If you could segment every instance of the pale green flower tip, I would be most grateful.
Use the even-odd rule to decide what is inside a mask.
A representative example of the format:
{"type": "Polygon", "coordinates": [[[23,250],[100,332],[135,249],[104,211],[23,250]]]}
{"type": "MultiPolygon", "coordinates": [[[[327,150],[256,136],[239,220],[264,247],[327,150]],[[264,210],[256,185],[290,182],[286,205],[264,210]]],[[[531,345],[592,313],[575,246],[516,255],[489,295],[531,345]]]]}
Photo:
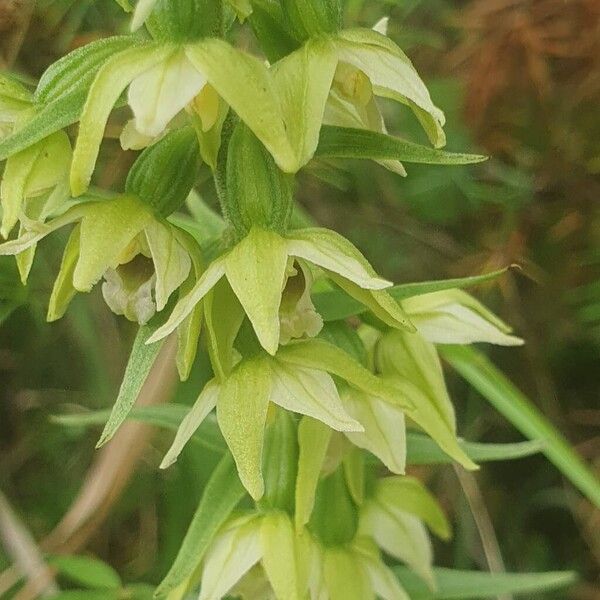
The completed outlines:
{"type": "Polygon", "coordinates": [[[90,181],[90,177],[82,176],[78,168],[77,172],[73,167],[70,174],[70,187],[72,196],[76,197],[80,196],[85,193],[88,189],[90,181]]]}
{"type": "Polygon", "coordinates": [[[240,474],[240,477],[243,485],[250,495],[255,502],[259,502],[264,495],[265,490],[264,487],[264,482],[262,476],[257,479],[242,478],[240,474]]]}
{"type": "Polygon", "coordinates": [[[164,457],[162,461],[159,466],[160,470],[164,470],[168,468],[174,464],[177,460],[178,456],[174,455],[169,451],[164,457]]]}

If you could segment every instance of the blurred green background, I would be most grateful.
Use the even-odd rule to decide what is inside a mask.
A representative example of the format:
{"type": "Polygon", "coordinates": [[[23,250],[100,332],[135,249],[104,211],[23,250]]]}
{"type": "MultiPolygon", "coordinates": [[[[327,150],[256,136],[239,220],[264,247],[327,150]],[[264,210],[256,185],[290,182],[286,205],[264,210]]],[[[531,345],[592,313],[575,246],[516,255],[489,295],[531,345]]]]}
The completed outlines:
{"type": "MultiPolygon", "coordinates": [[[[369,26],[389,14],[389,34],[407,52],[430,87],[435,102],[447,112],[448,149],[490,154],[490,162],[471,167],[409,166],[406,180],[366,161],[311,165],[300,177],[299,201],[316,221],[341,231],[356,243],[384,275],[398,283],[477,274],[512,264],[521,265],[500,280],[474,293],[507,320],[528,343],[521,349],[484,349],[570,440],[582,456],[600,472],[600,112],[600,0],[347,0],[347,22],[369,26]]],[[[174,468],[162,473],[156,469],[172,435],[131,424],[104,451],[94,451],[98,430],[57,424],[51,416],[67,411],[106,408],[114,401],[135,330],[109,313],[98,293],[76,298],[65,318],[52,325],[45,324],[45,310],[64,241],[55,236],[44,242],[26,290],[19,283],[13,258],[0,258],[0,490],[9,509],[46,552],[92,553],[114,566],[125,581],[156,583],[171,563],[216,457],[207,448],[191,445],[174,468]]],[[[456,526],[454,541],[436,548],[438,565],[487,569],[491,562],[512,571],[577,570],[583,579],[567,596],[579,600],[599,600],[600,514],[564,481],[550,462],[540,456],[486,466],[474,478],[446,469],[420,469],[418,474],[429,481],[456,526]]],[[[127,19],[113,0],[40,0],[30,11],[22,0],[0,4],[0,60],[25,77],[37,78],[49,63],[78,45],[126,29],[127,19]]],[[[511,441],[521,439],[514,429],[456,376],[448,381],[458,411],[461,435],[475,441],[511,441]]],[[[176,387],[167,363],[161,382],[147,386],[145,402],[192,402],[206,374],[200,360],[190,382],[176,387]]],[[[99,180],[105,187],[119,186],[132,159],[118,147],[118,126],[127,115],[115,113],[114,138],[106,143],[99,180]]],[[[408,111],[384,105],[389,132],[425,143],[408,111]]],[[[8,554],[0,544],[0,598],[15,582],[8,554]]],[[[213,197],[209,184],[200,188],[208,201],[213,197]]],[[[565,591],[544,598],[566,598],[565,591]]]]}

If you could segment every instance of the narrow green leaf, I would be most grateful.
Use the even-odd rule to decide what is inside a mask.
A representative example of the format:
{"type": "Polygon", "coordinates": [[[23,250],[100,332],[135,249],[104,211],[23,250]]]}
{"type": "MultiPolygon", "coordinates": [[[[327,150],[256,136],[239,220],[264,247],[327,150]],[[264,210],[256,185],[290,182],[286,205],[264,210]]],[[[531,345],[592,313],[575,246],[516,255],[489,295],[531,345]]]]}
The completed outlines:
{"type": "Polygon", "coordinates": [[[146,342],[156,329],[150,325],[143,325],[139,330],[135,339],[118,396],[111,413],[96,447],[100,447],[109,441],[126,418],[134,404],[162,346],[162,342],[147,345],[146,342]]]}
{"type": "MultiPolygon", "coordinates": [[[[476,276],[435,281],[420,282],[398,285],[386,290],[394,299],[399,300],[436,291],[467,288],[491,281],[506,273],[510,268],[505,268],[487,274],[476,276]]],[[[361,314],[368,310],[364,305],[352,298],[340,289],[334,289],[314,294],[313,301],[317,311],[325,321],[334,321],[361,314]]]]}
{"type": "Polygon", "coordinates": [[[86,97],[85,92],[76,90],[42,107],[24,126],[0,141],[0,160],[4,160],[9,156],[26,148],[57,131],[76,122],[81,114],[86,97]]]}
{"type": "MultiPolygon", "coordinates": [[[[477,463],[518,459],[530,456],[541,452],[545,446],[543,441],[535,440],[523,442],[499,444],[469,442],[459,439],[459,445],[472,460],[477,463]]],[[[407,464],[415,465],[438,464],[450,464],[454,461],[441,450],[434,440],[420,433],[410,432],[407,436],[407,464]]]]}
{"type": "Polygon", "coordinates": [[[239,480],[234,461],[228,452],[213,472],[188,530],[185,536],[178,554],[169,572],[155,591],[155,598],[160,599],[167,598],[170,592],[193,576],[214,536],[244,495],[245,491],[239,480]]]}
{"type": "MultiPolygon", "coordinates": [[[[128,413],[127,420],[138,421],[173,431],[177,430],[190,408],[180,404],[167,404],[163,405],[134,408],[128,413]]],[[[215,414],[210,414],[203,422],[190,440],[199,444],[204,448],[217,453],[225,453],[226,445],[217,423],[215,414]]],[[[102,410],[80,413],[56,415],[51,416],[51,421],[62,426],[73,427],[91,427],[105,424],[110,415],[111,410],[102,410]]]]}
{"type": "Polygon", "coordinates": [[[323,126],[321,130],[320,139],[315,156],[326,158],[349,158],[383,160],[399,160],[404,162],[445,165],[461,165],[477,163],[487,160],[485,156],[470,154],[448,152],[421,145],[384,134],[364,129],[329,126],[323,126]]]}
{"type": "Polygon", "coordinates": [[[543,440],[545,444],[543,452],[546,456],[591,502],[600,508],[600,481],[572,448],[568,442],[527,397],[523,394],[479,351],[469,346],[441,346],[440,351],[442,356],[476,389],[525,436],[531,439],[543,440]]]}
{"type": "Polygon", "coordinates": [[[427,586],[417,575],[405,567],[395,567],[394,572],[410,596],[411,600],[482,600],[493,599],[502,594],[528,594],[567,587],[577,580],[576,574],[572,572],[557,572],[514,574],[510,573],[496,574],[472,571],[463,571],[439,568],[434,569],[434,574],[437,585],[437,591],[433,592],[427,586]]]}
{"type": "Polygon", "coordinates": [[[73,582],[86,588],[102,590],[113,590],[121,587],[121,581],[117,572],[109,565],[98,559],[85,556],[56,556],[48,559],[48,564],[56,569],[58,573],[73,582]]]}

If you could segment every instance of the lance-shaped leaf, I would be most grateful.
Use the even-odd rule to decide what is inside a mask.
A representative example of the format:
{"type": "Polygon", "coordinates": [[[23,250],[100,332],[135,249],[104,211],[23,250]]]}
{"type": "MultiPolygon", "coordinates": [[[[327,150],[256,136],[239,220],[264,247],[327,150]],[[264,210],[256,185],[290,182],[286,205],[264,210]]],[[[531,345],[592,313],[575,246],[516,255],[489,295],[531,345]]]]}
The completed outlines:
{"type": "Polygon", "coordinates": [[[441,355],[477,390],[527,438],[544,441],[544,455],[592,502],[600,508],[600,484],[597,478],[564,438],[525,395],[520,392],[483,354],[468,346],[446,346],[441,349],[441,355]]]}
{"type": "Polygon", "coordinates": [[[394,567],[394,571],[402,584],[410,595],[411,600],[479,600],[483,598],[492,598],[504,594],[520,594],[525,598],[538,593],[566,588],[577,582],[577,574],[573,572],[521,573],[493,573],[435,568],[433,572],[437,585],[437,591],[428,590],[425,584],[407,568],[401,567],[394,567]]]}
{"type": "Polygon", "coordinates": [[[376,160],[397,160],[408,163],[436,164],[441,165],[463,165],[484,162],[488,158],[480,155],[448,152],[431,148],[385,134],[363,129],[331,126],[323,126],[315,156],[325,158],[369,159],[376,160]]]}
{"type": "Polygon", "coordinates": [[[55,281],[49,302],[47,317],[47,322],[52,322],[62,318],[72,298],[76,295],[77,291],[73,285],[73,276],[79,257],[80,235],[80,227],[78,224],[72,231],[65,247],[58,275],[55,281]]]}
{"type": "MultiPolygon", "coordinates": [[[[228,452],[214,470],[208,483],[174,562],[166,576],[157,588],[154,595],[157,600],[165,600],[173,590],[183,585],[191,579],[201,563],[208,548],[215,535],[244,495],[244,490],[239,481],[234,463],[228,452]]],[[[194,580],[190,587],[194,585],[194,580]]]]}
{"type": "Polygon", "coordinates": [[[235,460],[242,483],[256,501],[264,494],[264,484],[262,476],[262,456],[266,418],[272,383],[269,365],[263,357],[242,361],[222,384],[217,403],[217,416],[220,428],[235,460]]]}
{"type": "Polygon", "coordinates": [[[118,395],[110,415],[96,447],[100,447],[109,441],[114,435],[121,424],[125,421],[141,390],[159,353],[162,344],[145,345],[147,340],[154,329],[151,325],[143,325],[139,330],[134,342],[118,395]]]}

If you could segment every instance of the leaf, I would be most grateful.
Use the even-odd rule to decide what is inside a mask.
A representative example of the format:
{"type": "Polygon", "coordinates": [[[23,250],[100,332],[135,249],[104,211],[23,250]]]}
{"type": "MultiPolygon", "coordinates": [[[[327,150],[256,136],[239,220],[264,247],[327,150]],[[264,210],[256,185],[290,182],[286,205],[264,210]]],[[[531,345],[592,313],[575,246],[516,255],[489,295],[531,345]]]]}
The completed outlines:
{"type": "Polygon", "coordinates": [[[117,399],[96,447],[99,448],[110,440],[127,417],[136,400],[161,348],[162,343],[147,345],[146,341],[154,331],[154,327],[145,324],[139,330],[134,342],[117,399]]]}
{"type": "Polygon", "coordinates": [[[86,96],[84,91],[74,91],[44,106],[29,120],[19,129],[0,141],[0,160],[4,160],[9,156],[27,148],[46,137],[76,122],[79,118],[85,102],[86,96]]]}
{"type": "Polygon", "coordinates": [[[178,554],[168,573],[156,590],[155,596],[158,600],[166,599],[169,593],[192,577],[200,564],[214,536],[224,523],[245,493],[237,475],[236,467],[231,455],[227,453],[215,469],[204,491],[201,501],[185,536],[178,554]]]}
{"type": "MultiPolygon", "coordinates": [[[[127,416],[127,420],[139,421],[170,430],[176,431],[190,410],[189,407],[179,404],[168,404],[164,405],[133,408],[127,416]]],[[[223,454],[227,448],[219,429],[214,415],[209,415],[199,427],[191,439],[205,448],[211,451],[223,454]]],[[[95,426],[104,424],[110,415],[110,410],[101,410],[82,413],[55,415],[51,415],[51,421],[57,424],[69,427],[84,427],[95,426]]]]}
{"type": "Polygon", "coordinates": [[[441,356],[445,359],[487,400],[524,435],[530,439],[542,440],[545,445],[542,451],[551,462],[593,503],[600,508],[600,482],[596,476],[577,454],[562,435],[524,394],[517,389],[482,353],[469,346],[441,346],[440,350],[441,356]]]}
{"type": "MultiPolygon", "coordinates": [[[[541,452],[544,447],[544,442],[537,440],[516,443],[494,444],[470,442],[459,439],[458,443],[465,453],[475,462],[485,462],[509,460],[523,458],[541,452]]],[[[452,459],[440,449],[434,440],[420,433],[410,432],[407,436],[407,464],[416,465],[439,464],[452,464],[452,459]]]]}
{"type": "Polygon", "coordinates": [[[434,568],[434,575],[437,585],[437,591],[433,592],[413,573],[406,567],[394,567],[394,572],[410,596],[411,600],[475,600],[492,599],[502,594],[528,594],[563,588],[573,583],[578,579],[574,572],[558,572],[515,574],[507,573],[499,574],[471,571],[463,571],[439,568],[434,568]]]}
{"type": "Polygon", "coordinates": [[[100,560],[91,557],[83,556],[56,556],[48,559],[48,564],[56,569],[59,574],[67,578],[73,582],[81,585],[86,588],[108,590],[119,588],[121,587],[121,581],[119,575],[112,567],[100,560]]]}
{"type": "MultiPolygon", "coordinates": [[[[494,280],[508,271],[508,267],[484,275],[453,279],[413,283],[398,285],[386,290],[395,300],[402,300],[407,298],[432,292],[453,289],[467,288],[494,280]]],[[[317,293],[312,298],[317,311],[325,321],[331,321],[343,319],[364,313],[369,309],[339,289],[335,289],[317,293]]]]}
{"type": "Polygon", "coordinates": [[[323,126],[315,156],[325,158],[367,159],[380,160],[398,160],[409,163],[435,164],[440,165],[463,165],[483,162],[488,158],[480,155],[448,152],[421,145],[385,134],[363,129],[331,126],[323,126]]]}

